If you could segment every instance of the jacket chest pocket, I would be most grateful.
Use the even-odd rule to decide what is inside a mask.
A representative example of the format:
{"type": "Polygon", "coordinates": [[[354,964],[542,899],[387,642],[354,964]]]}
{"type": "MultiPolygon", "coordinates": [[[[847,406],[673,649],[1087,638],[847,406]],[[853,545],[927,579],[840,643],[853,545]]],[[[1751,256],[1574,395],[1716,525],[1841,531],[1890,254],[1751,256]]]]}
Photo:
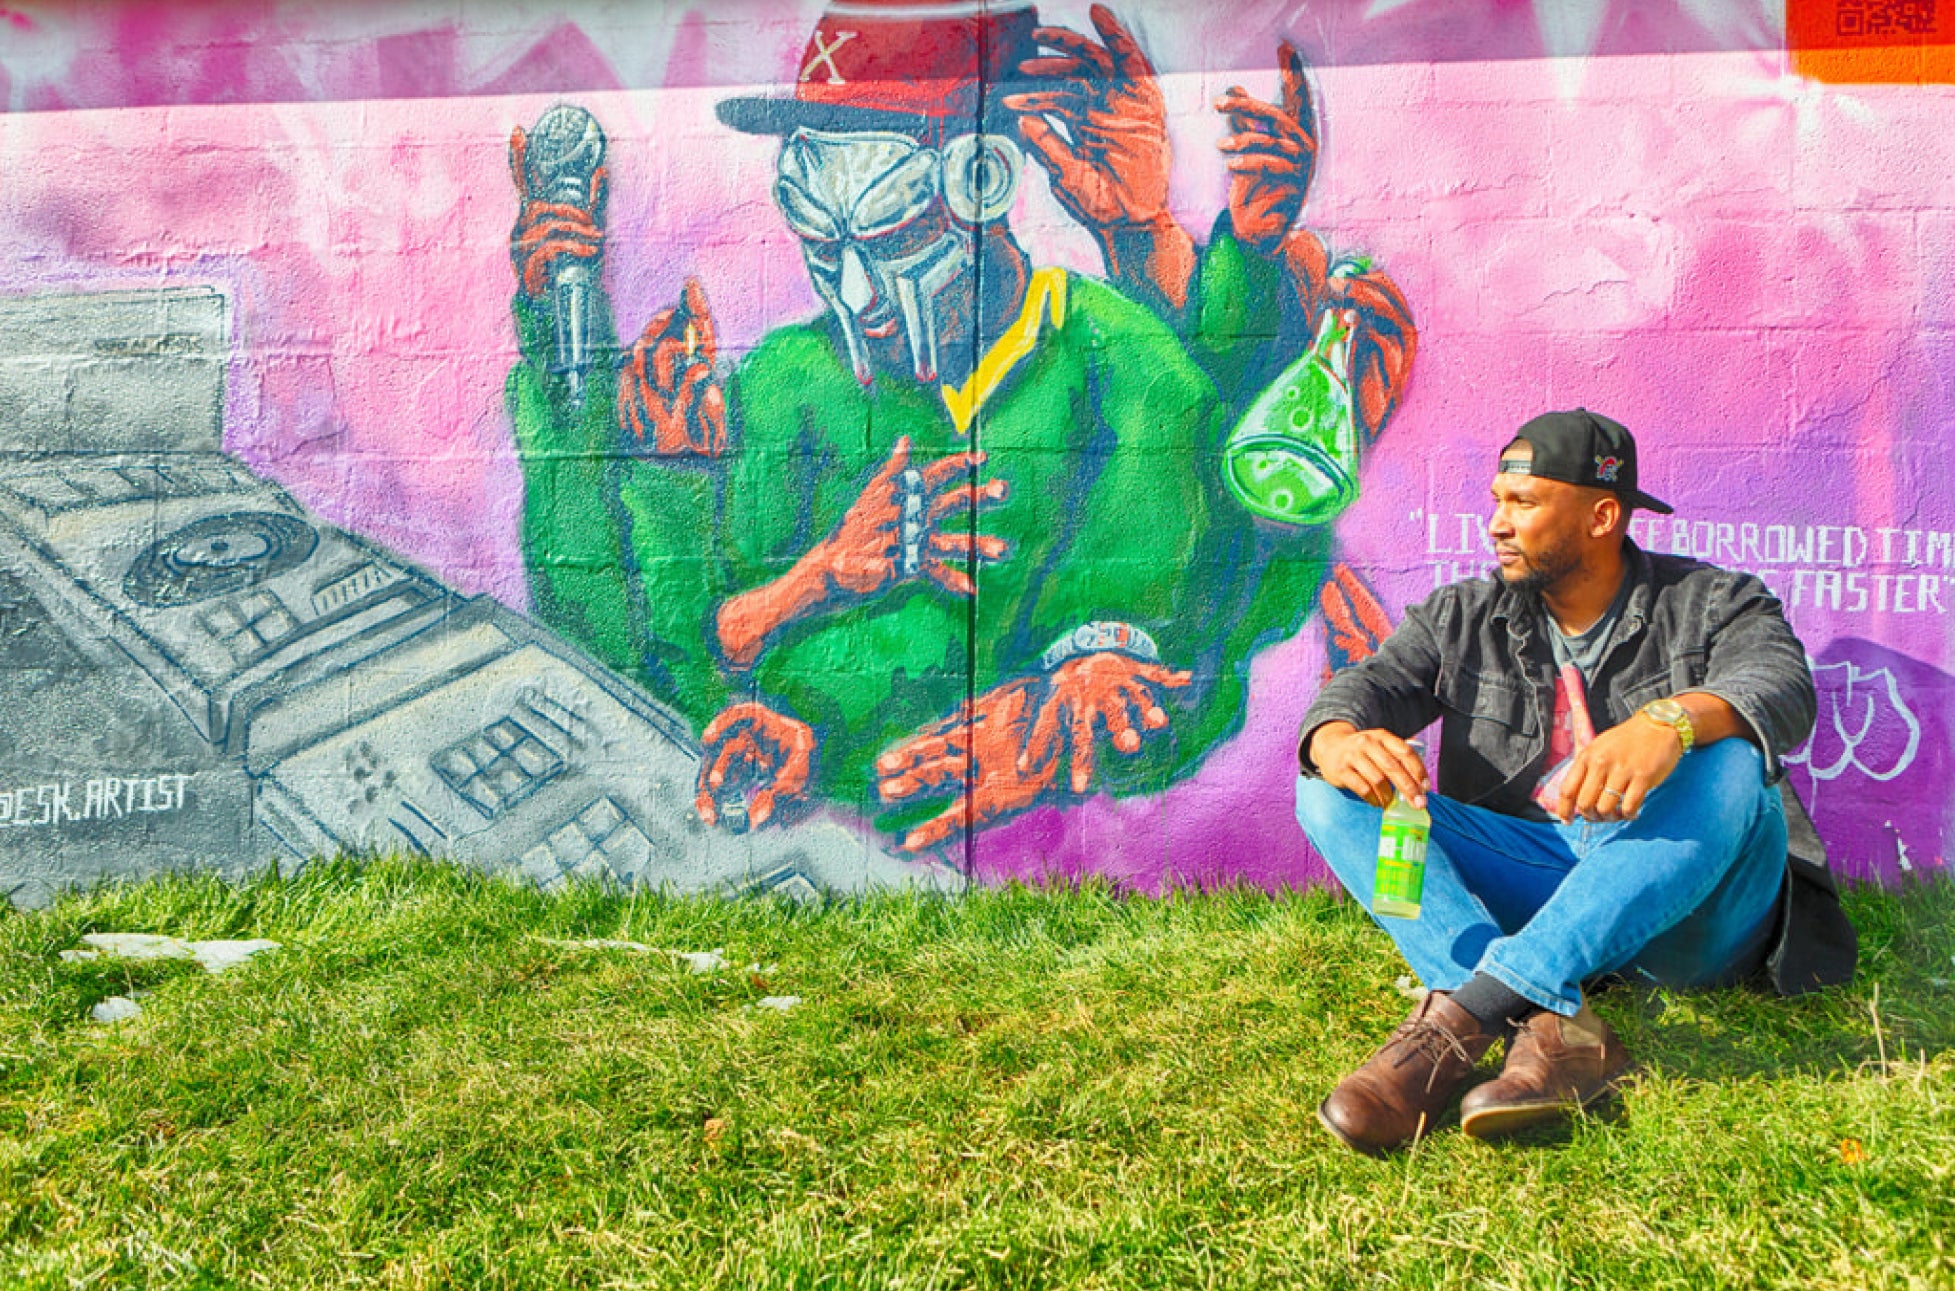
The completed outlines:
{"type": "Polygon", "coordinates": [[[1437,698],[1450,716],[1488,725],[1511,733],[1523,736],[1536,734],[1538,725],[1531,699],[1531,688],[1515,678],[1468,672],[1456,672],[1443,677],[1437,698]]]}
{"type": "Polygon", "coordinates": [[[1518,679],[1460,671],[1443,678],[1437,696],[1444,710],[1441,737],[1441,763],[1447,783],[1468,803],[1480,801],[1526,771],[1538,752],[1540,727],[1530,689],[1518,679]]]}
{"type": "Polygon", "coordinates": [[[1667,669],[1626,680],[1613,689],[1608,707],[1609,725],[1621,723],[1650,701],[1669,696],[1677,690],[1671,672],[1667,669]]]}

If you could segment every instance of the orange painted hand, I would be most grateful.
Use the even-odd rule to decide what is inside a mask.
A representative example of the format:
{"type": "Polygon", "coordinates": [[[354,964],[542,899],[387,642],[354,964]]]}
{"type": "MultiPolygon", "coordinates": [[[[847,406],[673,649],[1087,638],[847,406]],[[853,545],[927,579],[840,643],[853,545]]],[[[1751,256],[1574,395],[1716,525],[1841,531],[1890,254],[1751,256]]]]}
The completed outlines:
{"type": "Polygon", "coordinates": [[[1159,691],[1187,686],[1192,675],[1116,652],[1098,652],[1069,660],[1054,671],[1019,763],[1021,770],[1056,758],[1063,726],[1070,738],[1070,786],[1075,795],[1089,790],[1094,775],[1097,731],[1103,727],[1117,750],[1130,756],[1141,751],[1144,731],[1162,730],[1169,724],[1159,691]]]}
{"type": "Polygon", "coordinates": [[[794,621],[882,592],[901,582],[924,576],[955,596],[975,595],[974,564],[1005,558],[1011,549],[1004,539],[945,526],[970,521],[979,508],[1005,500],[1009,490],[1004,480],[971,480],[986,458],[980,451],[954,454],[919,468],[910,466],[910,439],[901,437],[832,533],[805,553],[785,575],[728,599],[716,615],[716,632],[723,657],[736,669],[750,668],[773,636],[794,621]]]}
{"type": "Polygon", "coordinates": [[[724,396],[712,370],[717,352],[714,326],[701,284],[688,278],[678,304],[654,315],[629,351],[619,374],[617,406],[620,429],[630,447],[660,457],[696,455],[717,458],[727,446],[724,396]]]}
{"type": "Polygon", "coordinates": [[[956,714],[933,724],[886,752],[877,762],[881,797],[892,802],[955,786],[960,793],[949,809],[910,832],[901,846],[912,853],[941,843],[961,828],[976,828],[1033,806],[1057,784],[1062,746],[1070,739],[1070,787],[1075,794],[1086,793],[1092,782],[1098,733],[1103,727],[1118,750],[1131,756],[1142,748],[1142,731],[1164,729],[1169,721],[1156,689],[1187,686],[1191,674],[1105,651],[1068,661],[1047,678],[1019,678],[989,691],[956,714]]]}
{"type": "Polygon", "coordinates": [[[882,799],[893,803],[928,791],[959,790],[950,808],[907,833],[902,849],[914,853],[945,842],[960,830],[975,827],[1032,806],[1053,784],[1059,767],[1054,756],[1035,766],[1022,766],[1036,680],[1017,679],[982,695],[955,714],[929,725],[884,753],[876,763],[882,799]]]}
{"type": "Polygon", "coordinates": [[[732,704],[715,717],[702,736],[703,751],[697,788],[696,810],[707,825],[719,824],[723,801],[736,795],[745,807],[749,827],[759,827],[772,816],[781,801],[801,797],[807,785],[817,741],[809,725],[753,701],[732,704]]]}
{"type": "Polygon", "coordinates": [[[1003,538],[941,529],[944,522],[1005,498],[1009,491],[1004,481],[995,479],[974,483],[970,478],[986,459],[982,451],[957,453],[915,469],[910,466],[910,439],[902,437],[831,535],[809,553],[831,589],[859,597],[871,596],[911,577],[924,576],[956,595],[971,596],[977,590],[969,568],[973,562],[1002,560],[1010,550],[1003,538]]]}
{"type": "Polygon", "coordinates": [[[1325,680],[1334,672],[1370,657],[1394,628],[1388,616],[1371,591],[1347,564],[1338,561],[1320,591],[1320,602],[1327,634],[1328,656],[1325,680]]]}
{"type": "Polygon", "coordinates": [[[1153,67],[1133,36],[1102,4],[1089,11],[1101,41],[1058,27],[1037,27],[1033,39],[1057,53],[1025,60],[1018,70],[1045,88],[1004,96],[1003,106],[1019,115],[1021,136],[1050,177],[1054,195],[1072,216],[1091,229],[1152,223],[1166,217],[1171,157],[1165,107],[1153,67]]]}
{"type": "Polygon", "coordinates": [[[509,153],[512,174],[522,203],[511,236],[511,258],[523,293],[538,298],[548,293],[559,261],[585,262],[595,266],[603,254],[604,234],[599,223],[608,184],[608,170],[601,165],[593,172],[585,204],[543,201],[530,192],[525,162],[528,143],[526,132],[519,126],[512,131],[509,153]]]}
{"type": "Polygon", "coordinates": [[[1250,96],[1241,86],[1232,86],[1216,101],[1216,109],[1226,115],[1231,132],[1218,143],[1231,175],[1229,206],[1236,235],[1266,253],[1275,249],[1298,218],[1309,189],[1318,152],[1316,116],[1304,62],[1293,46],[1284,41],[1279,47],[1281,103],[1275,106],[1250,96]]]}
{"type": "Polygon", "coordinates": [[[1402,398],[1417,349],[1417,331],[1409,304],[1390,278],[1376,270],[1351,271],[1341,268],[1332,271],[1324,283],[1323,307],[1353,309],[1358,316],[1352,339],[1351,370],[1359,423],[1367,442],[1375,439],[1402,398]]]}

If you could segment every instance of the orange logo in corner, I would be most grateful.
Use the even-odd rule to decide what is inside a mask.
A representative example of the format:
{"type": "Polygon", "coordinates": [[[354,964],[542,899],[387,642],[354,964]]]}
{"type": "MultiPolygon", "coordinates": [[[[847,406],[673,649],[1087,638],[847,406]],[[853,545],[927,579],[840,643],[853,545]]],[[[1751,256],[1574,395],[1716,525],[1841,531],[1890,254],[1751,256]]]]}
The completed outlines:
{"type": "Polygon", "coordinates": [[[1886,83],[1909,84],[1955,83],[1955,9],[1934,0],[1787,0],[1787,43],[1796,73],[1826,83],[1886,83]]]}

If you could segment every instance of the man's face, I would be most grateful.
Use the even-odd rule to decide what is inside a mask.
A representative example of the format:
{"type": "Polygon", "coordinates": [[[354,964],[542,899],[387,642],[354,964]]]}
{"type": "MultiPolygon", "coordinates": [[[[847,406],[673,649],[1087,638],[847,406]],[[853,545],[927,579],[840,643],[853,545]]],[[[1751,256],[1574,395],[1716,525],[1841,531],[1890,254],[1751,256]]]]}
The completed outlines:
{"type": "MultiPolygon", "coordinates": [[[[1488,525],[1503,581],[1518,590],[1537,594],[1552,589],[1560,580],[1581,567],[1583,546],[1594,517],[1594,490],[1530,475],[1501,472],[1493,478],[1494,509],[1488,525]]],[[[1502,461],[1531,460],[1531,448],[1523,442],[1502,451],[1502,461]]]]}
{"type": "Polygon", "coordinates": [[[842,133],[801,130],[787,140],[781,153],[775,196],[790,228],[800,237],[812,283],[840,322],[858,380],[868,383],[872,374],[871,355],[899,336],[908,341],[910,368],[919,381],[936,380],[946,292],[970,292],[971,236],[955,226],[941,192],[941,154],[904,135],[872,132],[842,133]]]}

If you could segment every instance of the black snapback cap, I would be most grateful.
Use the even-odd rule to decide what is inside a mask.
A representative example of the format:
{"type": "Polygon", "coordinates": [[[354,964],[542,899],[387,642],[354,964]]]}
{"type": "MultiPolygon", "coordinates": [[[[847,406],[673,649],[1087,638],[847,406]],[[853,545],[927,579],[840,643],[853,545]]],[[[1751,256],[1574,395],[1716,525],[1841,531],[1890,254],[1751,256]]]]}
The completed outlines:
{"type": "Polygon", "coordinates": [[[1532,449],[1531,462],[1502,456],[1499,469],[1502,473],[1526,475],[1612,491],[1628,506],[1670,515],[1674,508],[1637,488],[1637,456],[1634,438],[1622,424],[1583,408],[1542,414],[1523,424],[1511,442],[1526,442],[1532,449]]]}

